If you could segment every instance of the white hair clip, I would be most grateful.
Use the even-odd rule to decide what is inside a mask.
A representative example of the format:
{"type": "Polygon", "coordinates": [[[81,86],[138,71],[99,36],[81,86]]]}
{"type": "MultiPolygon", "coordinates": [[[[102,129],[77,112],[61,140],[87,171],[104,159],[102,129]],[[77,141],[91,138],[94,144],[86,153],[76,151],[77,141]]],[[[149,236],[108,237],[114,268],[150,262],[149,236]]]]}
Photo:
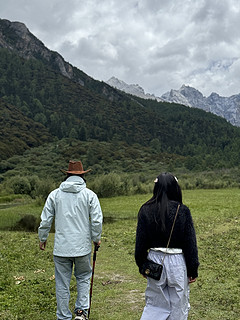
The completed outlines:
{"type": "Polygon", "coordinates": [[[154,181],[156,184],[158,182],[158,178],[157,177],[154,181]]]}
{"type": "Polygon", "coordinates": [[[174,175],[175,180],[178,182],[177,176],[176,178],[174,175]]]}

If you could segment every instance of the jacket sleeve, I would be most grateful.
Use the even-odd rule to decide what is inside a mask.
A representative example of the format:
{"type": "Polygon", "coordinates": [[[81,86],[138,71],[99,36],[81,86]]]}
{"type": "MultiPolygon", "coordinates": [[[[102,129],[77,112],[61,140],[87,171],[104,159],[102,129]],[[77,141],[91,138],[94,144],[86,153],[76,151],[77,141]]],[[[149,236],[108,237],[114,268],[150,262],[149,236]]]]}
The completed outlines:
{"type": "Polygon", "coordinates": [[[187,269],[187,271],[188,277],[192,277],[194,278],[198,277],[198,268],[199,264],[198,255],[198,251],[197,244],[196,235],[195,231],[191,214],[189,209],[187,209],[186,216],[186,220],[184,234],[184,246],[183,250],[185,258],[187,269]]]}
{"type": "Polygon", "coordinates": [[[54,192],[51,192],[48,197],[45,203],[41,216],[41,221],[40,225],[38,229],[38,235],[41,242],[45,242],[46,241],[51,228],[52,223],[55,215],[54,194],[54,192]]]}
{"type": "Polygon", "coordinates": [[[143,208],[141,208],[138,214],[138,222],[136,232],[135,254],[135,259],[136,263],[140,270],[143,264],[147,259],[148,251],[149,248],[148,244],[147,227],[147,223],[143,213],[143,208]]]}
{"type": "Polygon", "coordinates": [[[103,217],[101,208],[100,203],[96,194],[93,194],[93,197],[91,198],[90,205],[90,211],[91,229],[91,238],[93,242],[97,242],[100,240],[102,231],[102,227],[103,217]]]}

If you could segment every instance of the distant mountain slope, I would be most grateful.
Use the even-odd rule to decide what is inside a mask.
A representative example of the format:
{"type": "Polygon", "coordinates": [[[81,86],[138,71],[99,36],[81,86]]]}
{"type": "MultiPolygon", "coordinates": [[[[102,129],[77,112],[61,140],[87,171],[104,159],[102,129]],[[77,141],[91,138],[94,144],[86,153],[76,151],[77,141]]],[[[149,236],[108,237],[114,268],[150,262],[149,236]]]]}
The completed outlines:
{"type": "Polygon", "coordinates": [[[228,97],[222,97],[216,93],[212,93],[209,97],[204,97],[202,93],[194,88],[187,86],[183,85],[179,90],[171,90],[167,92],[160,97],[157,97],[153,94],[145,93],[144,89],[138,85],[134,84],[128,84],[123,81],[113,77],[106,82],[110,85],[117,89],[136,96],[146,99],[152,99],[158,101],[163,101],[180,104],[187,106],[201,109],[211,113],[215,114],[224,118],[232,124],[236,126],[240,126],[240,94],[235,95],[228,97]]]}

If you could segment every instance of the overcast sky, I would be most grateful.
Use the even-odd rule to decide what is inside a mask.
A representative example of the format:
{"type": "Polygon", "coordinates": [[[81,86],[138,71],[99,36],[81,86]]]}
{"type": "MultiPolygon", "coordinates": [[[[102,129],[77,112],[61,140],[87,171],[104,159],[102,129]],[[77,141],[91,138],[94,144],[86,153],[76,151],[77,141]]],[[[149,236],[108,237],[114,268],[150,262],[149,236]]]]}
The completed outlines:
{"type": "Polygon", "coordinates": [[[146,92],[160,96],[171,89],[179,89],[182,84],[189,85],[199,90],[207,97],[212,91],[224,96],[230,96],[240,92],[240,0],[234,0],[0,0],[0,18],[23,22],[33,34],[43,42],[48,48],[59,52],[63,58],[95,79],[107,81],[112,75],[129,84],[138,84],[143,87],[146,92]]]}

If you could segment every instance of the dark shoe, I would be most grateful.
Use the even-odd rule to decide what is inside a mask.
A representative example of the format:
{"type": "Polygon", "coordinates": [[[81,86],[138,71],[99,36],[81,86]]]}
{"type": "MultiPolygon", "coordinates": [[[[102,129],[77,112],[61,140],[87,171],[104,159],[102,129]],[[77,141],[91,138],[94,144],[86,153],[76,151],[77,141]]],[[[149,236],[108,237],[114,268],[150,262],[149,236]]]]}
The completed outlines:
{"type": "Polygon", "coordinates": [[[83,310],[78,310],[74,313],[76,314],[75,319],[76,320],[88,320],[87,316],[83,310]]]}

